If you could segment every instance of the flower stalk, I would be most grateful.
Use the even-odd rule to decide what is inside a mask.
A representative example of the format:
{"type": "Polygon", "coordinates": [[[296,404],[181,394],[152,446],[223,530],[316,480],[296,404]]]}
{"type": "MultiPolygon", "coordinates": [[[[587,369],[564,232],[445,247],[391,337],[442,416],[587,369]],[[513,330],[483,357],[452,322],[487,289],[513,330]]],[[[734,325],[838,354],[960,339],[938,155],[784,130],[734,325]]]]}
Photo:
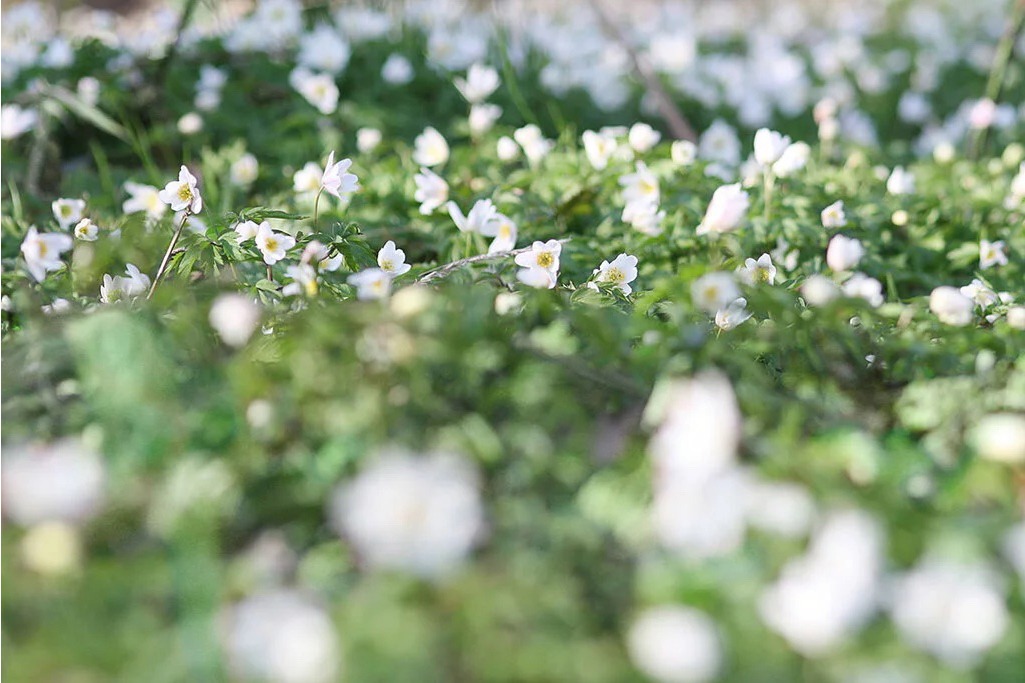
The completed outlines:
{"type": "Polygon", "coordinates": [[[191,213],[187,208],[183,213],[180,221],[169,243],[157,272],[154,277],[152,285],[146,299],[151,299],[167,268],[171,256],[187,221],[191,213]]]}

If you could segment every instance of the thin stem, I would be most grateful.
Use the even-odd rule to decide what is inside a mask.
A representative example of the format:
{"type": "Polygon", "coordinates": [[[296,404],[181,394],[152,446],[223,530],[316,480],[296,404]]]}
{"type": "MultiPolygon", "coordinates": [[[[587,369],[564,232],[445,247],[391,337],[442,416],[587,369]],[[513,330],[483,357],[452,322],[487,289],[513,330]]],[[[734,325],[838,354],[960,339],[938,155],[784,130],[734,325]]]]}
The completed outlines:
{"type": "Polygon", "coordinates": [[[314,208],[313,223],[315,229],[318,229],[319,213],[319,201],[323,190],[322,186],[318,191],[315,197],[314,208]]]}
{"type": "Polygon", "coordinates": [[[272,269],[270,265],[266,265],[266,277],[269,281],[273,282],[274,281],[272,269]]]}
{"type": "MultiPolygon", "coordinates": [[[[1025,25],[1025,0],[1014,0],[1004,32],[998,44],[987,83],[984,96],[995,103],[999,96],[1005,80],[1006,71],[1016,43],[1025,25]]],[[[970,139],[967,154],[970,159],[974,159],[982,150],[987,132],[987,128],[979,128],[974,131],[970,139]]]]}
{"type": "Polygon", "coordinates": [[[464,252],[464,258],[470,258],[472,255],[472,241],[473,237],[472,232],[468,231],[465,233],[464,252]]]}
{"type": "Polygon", "coordinates": [[[161,279],[165,272],[173,251],[178,241],[191,212],[186,209],[178,226],[171,239],[154,279],[146,299],[151,299],[161,279]]]}
{"type": "MultiPolygon", "coordinates": [[[[480,254],[448,263],[437,267],[422,274],[417,280],[418,283],[425,283],[445,277],[455,271],[464,266],[486,261],[498,260],[530,251],[533,247],[526,247],[508,251],[480,254]]],[[[569,238],[559,240],[560,243],[565,244],[571,240],[569,238]]]]}
{"type": "Polygon", "coordinates": [[[774,177],[770,167],[766,167],[763,171],[764,189],[764,210],[763,214],[767,225],[771,218],[771,202],[774,185],[774,177]]]}

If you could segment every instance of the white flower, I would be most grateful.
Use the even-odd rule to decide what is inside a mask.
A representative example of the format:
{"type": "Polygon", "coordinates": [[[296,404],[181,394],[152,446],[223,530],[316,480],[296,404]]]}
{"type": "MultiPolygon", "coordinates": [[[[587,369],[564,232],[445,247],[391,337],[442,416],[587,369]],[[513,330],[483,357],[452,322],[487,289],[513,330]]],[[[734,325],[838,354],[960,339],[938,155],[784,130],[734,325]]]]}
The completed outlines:
{"type": "Polygon", "coordinates": [[[747,258],[743,267],[737,269],[741,279],[745,284],[752,285],[763,283],[773,285],[777,271],[769,254],[764,253],[756,260],[751,258],[747,258]]]}
{"type": "Polygon", "coordinates": [[[1,501],[5,518],[25,527],[47,522],[82,523],[94,517],[103,505],[106,478],[103,459],[79,439],[69,438],[46,444],[8,445],[8,453],[4,456],[1,501]]]}
{"type": "Polygon", "coordinates": [[[1007,607],[995,579],[984,566],[970,564],[962,565],[936,558],[923,560],[914,569],[895,579],[892,592],[890,614],[897,629],[909,644],[930,653],[951,665],[961,668],[969,668],[987,651],[1001,640],[1008,625],[1007,607]]]}
{"type": "Polygon", "coordinates": [[[79,199],[57,199],[51,205],[53,214],[60,225],[61,229],[65,230],[82,219],[84,210],[86,205],[86,201],[79,199]]]}
{"type": "Polygon", "coordinates": [[[841,234],[837,234],[830,241],[827,247],[826,260],[829,267],[835,272],[842,272],[852,270],[857,266],[864,254],[864,249],[860,241],[855,238],[849,238],[841,234]]]}
{"type": "Polygon", "coordinates": [[[259,167],[258,161],[254,155],[250,153],[245,153],[241,157],[231,164],[229,171],[229,179],[232,185],[239,187],[247,187],[253,183],[258,177],[259,167]]]}
{"type": "Polygon", "coordinates": [[[370,268],[351,275],[347,279],[348,284],[357,287],[357,298],[361,300],[376,300],[386,298],[390,292],[392,275],[379,268],[370,268]]]}
{"type": "Polygon", "coordinates": [[[500,81],[497,71],[491,67],[474,62],[469,68],[465,79],[457,77],[453,80],[457,88],[466,100],[472,104],[478,104],[484,101],[498,88],[500,81]]]}
{"type": "Polygon", "coordinates": [[[938,318],[943,323],[954,326],[964,326],[970,324],[974,318],[974,301],[965,295],[957,288],[949,286],[942,286],[934,289],[930,294],[929,303],[930,309],[938,318]]]}
{"type": "Polygon", "coordinates": [[[28,231],[21,246],[21,252],[26,261],[26,265],[31,275],[38,281],[45,279],[47,272],[59,270],[64,264],[61,260],[61,254],[73,248],[73,240],[71,236],[63,233],[38,233],[33,225],[28,231]]]}
{"type": "Polygon", "coordinates": [[[915,177],[901,166],[896,166],[889,176],[886,184],[887,190],[890,194],[898,195],[913,194],[915,191],[915,177]]]}
{"type": "Polygon", "coordinates": [[[182,165],[179,173],[178,180],[169,182],[158,195],[161,202],[170,206],[172,210],[177,211],[187,210],[194,214],[201,213],[203,204],[197,185],[197,180],[189,171],[186,166],[182,165]]]}
{"type": "Polygon", "coordinates": [[[643,153],[652,149],[661,139],[661,133],[657,131],[648,124],[639,122],[634,124],[630,129],[628,135],[628,145],[639,153],[643,153]]]}
{"type": "Polygon", "coordinates": [[[797,651],[807,657],[823,656],[836,648],[865,624],[875,611],[883,559],[883,543],[882,532],[877,522],[863,511],[851,510],[831,514],[816,533],[805,555],[789,562],[776,582],[764,590],[758,602],[758,611],[762,620],[769,628],[778,633],[797,651]]]}
{"type": "Polygon", "coordinates": [[[809,306],[824,306],[839,296],[840,290],[832,280],[820,274],[813,274],[807,278],[800,288],[801,295],[809,306]]]}
{"type": "Polygon", "coordinates": [[[763,480],[754,480],[749,488],[748,523],[752,527],[788,538],[800,538],[806,534],[815,516],[815,502],[809,491],[802,486],[794,483],[763,480]]]}
{"type": "Polygon", "coordinates": [[[246,598],[223,612],[219,620],[221,640],[232,679],[266,681],[270,683],[330,683],[339,679],[342,659],[334,626],[327,612],[300,592],[286,589],[276,589],[246,598]]]}
{"type": "Polygon", "coordinates": [[[359,189],[358,179],[356,175],[348,172],[352,162],[349,158],[334,162],[334,150],[329,155],[328,160],[320,181],[320,186],[323,190],[340,199],[344,199],[359,189]]]}
{"type": "Polygon", "coordinates": [[[772,170],[775,175],[782,178],[790,176],[805,167],[810,157],[811,151],[810,146],[806,143],[800,141],[789,145],[784,151],[780,158],[772,165],[772,170]]]}
{"type": "Polygon", "coordinates": [[[520,152],[519,147],[515,140],[507,136],[501,136],[496,143],[496,153],[500,161],[511,161],[517,158],[520,152]]]}
{"type": "Polygon", "coordinates": [[[733,128],[718,118],[711,125],[700,137],[698,148],[698,154],[701,159],[729,166],[734,166],[739,163],[741,154],[741,144],[733,128]]]}
{"type": "Polygon", "coordinates": [[[482,233],[488,229],[489,224],[496,219],[498,212],[490,199],[483,199],[475,202],[468,214],[464,216],[462,212],[454,201],[449,201],[447,205],[450,216],[461,232],[482,233]]]}
{"type": "Polygon", "coordinates": [[[151,281],[149,277],[143,273],[134,264],[126,264],[126,276],[111,276],[105,273],[100,289],[100,299],[102,303],[114,303],[122,300],[135,298],[144,294],[150,289],[151,281]]]}
{"type": "Polygon", "coordinates": [[[488,253],[491,254],[514,250],[518,232],[516,224],[508,217],[499,213],[482,228],[481,234],[494,238],[488,248],[488,253]]]}
{"type": "Polygon", "coordinates": [[[182,135],[194,135],[202,130],[204,123],[202,117],[196,112],[188,112],[179,119],[177,123],[177,128],[182,135]]]}
{"type": "Polygon", "coordinates": [[[663,233],[662,221],[666,216],[666,211],[660,211],[656,203],[641,200],[627,203],[622,214],[622,220],[638,231],[650,236],[657,236],[663,233]]]}
{"type": "Polygon", "coordinates": [[[421,214],[428,215],[447,202],[448,198],[449,188],[445,180],[427,168],[421,168],[420,173],[414,176],[415,188],[414,199],[421,203],[419,210],[421,214]]]}
{"type": "Polygon", "coordinates": [[[315,193],[320,189],[323,172],[319,165],[314,162],[307,162],[303,167],[294,173],[293,178],[293,188],[296,193],[302,195],[309,195],[315,193]]]}
{"type": "Polygon", "coordinates": [[[288,250],[295,246],[296,240],[290,235],[272,230],[269,222],[265,221],[259,225],[255,238],[256,245],[263,257],[264,261],[267,265],[273,265],[285,257],[288,250]]]}
{"type": "Polygon", "coordinates": [[[633,282],[637,276],[637,264],[638,260],[636,256],[621,253],[611,262],[604,260],[595,272],[594,283],[607,283],[619,288],[625,294],[630,294],[632,290],[629,283],[633,282]]]}
{"type": "Polygon", "coordinates": [[[695,160],[697,156],[697,148],[695,144],[687,140],[677,140],[672,143],[670,152],[672,161],[676,164],[683,167],[690,166],[695,160]]]}
{"type": "Polygon", "coordinates": [[[431,167],[443,164],[448,160],[450,151],[447,141],[434,127],[427,127],[415,140],[415,148],[412,159],[420,166],[431,167]]]}
{"type": "Polygon", "coordinates": [[[332,75],[314,73],[303,67],[298,67],[290,73],[289,81],[293,88],[299,93],[322,114],[328,115],[336,112],[339,96],[339,91],[332,75]]]}
{"type": "Polygon", "coordinates": [[[307,296],[315,296],[318,290],[317,277],[317,270],[307,262],[300,262],[302,263],[287,266],[285,270],[285,276],[293,281],[283,286],[281,292],[283,296],[296,296],[304,294],[307,296]]]}
{"type": "Polygon", "coordinates": [[[395,53],[390,55],[385,62],[381,71],[381,76],[384,81],[392,85],[403,85],[408,83],[413,79],[414,75],[413,67],[407,58],[399,54],[395,53]]]}
{"type": "Polygon", "coordinates": [[[71,302],[63,298],[55,298],[52,303],[41,306],[41,311],[47,315],[58,315],[71,310],[72,306],[71,302]]]}
{"type": "Polygon", "coordinates": [[[779,160],[790,143],[790,138],[779,133],[762,127],[756,133],[754,139],[754,155],[757,163],[764,167],[769,167],[779,160]]]}
{"type": "Polygon", "coordinates": [[[732,274],[725,272],[712,272],[704,275],[693,282],[691,288],[691,294],[694,305],[699,309],[711,314],[715,314],[740,297],[740,292],[732,274]]]}
{"type": "Polygon", "coordinates": [[[988,128],[994,124],[998,109],[996,104],[992,99],[986,98],[982,98],[973,103],[968,112],[967,118],[969,127],[976,130],[980,130],[988,128]]]}
{"type": "Polygon", "coordinates": [[[405,263],[405,254],[403,250],[397,249],[394,241],[388,240],[377,254],[377,261],[380,269],[394,278],[399,276],[407,272],[411,269],[411,265],[405,263]]]}
{"type": "Polygon", "coordinates": [[[558,240],[549,240],[545,242],[537,241],[533,242],[529,250],[516,255],[514,259],[515,263],[522,268],[531,269],[540,269],[546,271],[552,276],[556,276],[560,268],[560,260],[562,245],[558,240]]]}
{"type": "Polygon", "coordinates": [[[821,211],[821,221],[824,228],[838,228],[846,226],[847,223],[844,208],[844,201],[838,200],[821,211]]]}
{"type": "Polygon", "coordinates": [[[1025,415],[1010,413],[996,413],[987,415],[979,420],[971,432],[971,442],[980,457],[988,460],[1010,464],[1019,464],[1025,462],[1025,415]]]}
{"type": "Polygon", "coordinates": [[[123,204],[122,208],[125,213],[145,212],[149,220],[156,220],[163,216],[167,208],[160,196],[161,191],[155,187],[129,181],[124,184],[124,189],[130,196],[123,204]]]}
{"type": "Polygon", "coordinates": [[[539,127],[533,124],[529,124],[514,131],[513,137],[522,149],[528,161],[531,165],[535,165],[546,156],[554,146],[553,142],[544,138],[539,127]]]}
{"type": "Polygon", "coordinates": [[[98,228],[89,218],[85,218],[78,222],[73,231],[75,237],[80,240],[87,241],[96,241],[98,237],[98,228]]]}
{"type": "Polygon", "coordinates": [[[984,239],[980,241],[980,269],[986,269],[996,265],[1006,265],[1009,259],[1005,253],[1005,241],[999,241],[991,242],[984,239]]]}
{"type": "Polygon", "coordinates": [[[1014,329],[1025,330],[1025,306],[1018,305],[1009,307],[1006,314],[1008,324],[1014,329]]]}
{"type": "Polygon", "coordinates": [[[701,235],[711,233],[718,233],[729,232],[737,228],[744,219],[749,205],[749,195],[742,189],[740,183],[720,186],[714,193],[702,221],[696,230],[696,234],[701,235]]]}
{"type": "Polygon", "coordinates": [[[745,297],[740,297],[732,302],[726,307],[716,312],[715,317],[715,323],[718,328],[724,331],[729,331],[740,325],[752,316],[751,312],[746,309],[747,301],[745,297]]]}
{"type": "Polygon", "coordinates": [[[238,348],[244,346],[255,330],[260,321],[261,313],[259,305],[249,297],[235,293],[221,294],[215,299],[209,312],[209,321],[211,326],[220,337],[227,345],[238,348]]]}
{"type": "Polygon", "coordinates": [[[598,133],[589,130],[582,133],[582,140],[587,158],[592,167],[597,170],[602,170],[607,167],[608,162],[615,152],[618,144],[616,139],[613,135],[598,133]]]}
{"type": "Polygon", "coordinates": [[[970,284],[960,288],[960,292],[974,301],[976,305],[983,309],[985,309],[999,301],[998,295],[981,280],[976,277],[970,284]]]}
{"type": "Polygon", "coordinates": [[[357,150],[362,154],[368,154],[378,147],[383,138],[382,133],[379,129],[368,127],[364,127],[356,130],[356,140],[357,150]]]}
{"type": "MultiPolygon", "coordinates": [[[[673,469],[657,471],[652,521],[655,534],[660,544],[685,560],[699,560],[726,556],[736,552],[743,542],[746,531],[746,513],[745,502],[748,498],[748,477],[738,467],[715,472],[710,469],[706,471],[673,469]]],[[[687,439],[686,435],[678,430],[677,438],[687,439]]]]}
{"type": "Polygon", "coordinates": [[[234,231],[239,235],[239,243],[244,243],[244,242],[255,238],[259,231],[259,225],[252,221],[242,221],[234,225],[234,231]]]}
{"type": "Polygon", "coordinates": [[[659,204],[660,198],[660,188],[658,179],[643,162],[636,162],[635,172],[621,176],[618,181],[623,190],[623,197],[626,204],[638,202],[659,204]]]}
{"type": "Polygon", "coordinates": [[[346,40],[336,31],[334,27],[326,23],[319,23],[313,31],[301,37],[297,61],[299,65],[315,70],[322,71],[335,75],[341,72],[347,65],[351,54],[351,50],[346,40]]]}
{"type": "Polygon", "coordinates": [[[38,120],[38,114],[35,109],[22,107],[16,104],[5,104],[0,107],[0,138],[5,140],[17,138],[34,128],[38,120]]]}
{"type": "Polygon", "coordinates": [[[502,108],[493,104],[482,103],[472,105],[469,114],[468,120],[471,136],[478,137],[489,131],[502,114],[502,108]]]}
{"type": "Polygon", "coordinates": [[[351,543],[361,563],[371,569],[396,569],[429,579],[440,578],[456,570],[483,532],[484,519],[476,472],[471,462],[461,457],[442,453],[430,453],[416,456],[400,452],[386,452],[373,459],[354,480],[339,487],[332,499],[331,516],[335,529],[351,543]]]}
{"type": "Polygon", "coordinates": [[[882,293],[882,284],[877,280],[860,273],[855,273],[844,283],[842,288],[845,296],[853,298],[861,298],[867,301],[871,306],[876,307],[880,306],[884,302],[884,297],[882,293]]]}
{"type": "Polygon", "coordinates": [[[705,614],[695,609],[674,605],[664,605],[647,609],[634,620],[627,636],[627,648],[632,662],[645,675],[660,683],[699,683],[715,679],[721,667],[722,657],[720,638],[715,623],[705,614]]]}

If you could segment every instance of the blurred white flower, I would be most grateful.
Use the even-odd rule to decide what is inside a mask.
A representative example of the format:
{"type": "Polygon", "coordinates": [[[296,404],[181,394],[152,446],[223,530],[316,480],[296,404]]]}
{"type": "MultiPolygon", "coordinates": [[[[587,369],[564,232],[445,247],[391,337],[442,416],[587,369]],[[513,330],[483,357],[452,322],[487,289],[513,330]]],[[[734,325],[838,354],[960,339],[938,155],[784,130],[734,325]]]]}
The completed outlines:
{"type": "Polygon", "coordinates": [[[749,525],[767,532],[788,538],[799,538],[806,534],[812,523],[816,512],[814,499],[805,487],[793,483],[762,480],[754,480],[749,487],[747,508],[749,525]]]}
{"type": "Polygon", "coordinates": [[[844,207],[844,203],[841,199],[831,204],[821,211],[821,221],[824,228],[840,228],[846,226],[847,222],[844,207]]]}
{"type": "Polygon", "coordinates": [[[639,153],[644,153],[651,150],[661,140],[662,134],[646,123],[639,122],[632,125],[628,134],[628,143],[632,149],[639,153]]]}
{"type": "Polygon", "coordinates": [[[381,270],[394,278],[408,272],[411,268],[410,264],[405,263],[405,254],[403,250],[397,249],[394,241],[388,240],[385,244],[379,251],[377,255],[377,262],[381,270]]]}
{"type": "Polygon", "coordinates": [[[150,289],[151,279],[134,265],[129,263],[126,267],[126,276],[111,276],[105,273],[100,289],[100,302],[105,303],[115,303],[122,300],[136,298],[143,295],[150,289]]]}
{"type": "Polygon", "coordinates": [[[98,226],[89,219],[83,217],[76,225],[73,231],[75,238],[84,241],[96,241],[98,238],[98,226]]]}
{"type": "Polygon", "coordinates": [[[539,127],[533,124],[529,124],[514,131],[513,137],[515,141],[522,149],[528,161],[531,165],[535,165],[546,156],[554,146],[554,142],[544,138],[539,127]]]}
{"type": "Polygon", "coordinates": [[[970,284],[960,288],[960,292],[974,301],[977,306],[984,310],[999,301],[998,295],[987,285],[981,280],[975,277],[970,284]]]}
{"type": "Polygon", "coordinates": [[[415,140],[415,149],[413,155],[413,159],[419,166],[432,167],[443,164],[448,160],[450,151],[447,141],[434,127],[427,127],[415,140]]]}
{"type": "Polygon", "coordinates": [[[21,245],[21,252],[26,262],[26,266],[31,275],[38,281],[45,279],[47,272],[59,270],[64,265],[60,255],[73,248],[73,240],[71,236],[63,233],[38,233],[34,225],[28,231],[21,245]]]}
{"type": "Polygon", "coordinates": [[[697,228],[696,234],[701,235],[705,234],[729,232],[736,229],[744,219],[749,205],[749,196],[738,183],[719,187],[714,193],[702,221],[697,228]]]}
{"type": "Polygon", "coordinates": [[[518,145],[515,140],[507,136],[503,136],[498,139],[496,146],[496,153],[500,161],[510,161],[514,160],[519,156],[520,150],[518,145]]]}
{"type": "Polygon", "coordinates": [[[515,249],[515,245],[518,233],[517,226],[508,216],[499,213],[495,215],[494,219],[486,223],[481,230],[482,235],[489,236],[494,238],[490,244],[487,253],[492,254],[507,251],[515,249]]]}
{"type": "Polygon", "coordinates": [[[498,72],[492,67],[478,63],[474,63],[469,67],[465,78],[458,77],[454,79],[456,87],[466,100],[472,104],[478,104],[485,101],[498,87],[500,83],[498,72]]]}
{"type": "Polygon", "coordinates": [[[334,75],[339,74],[347,65],[351,55],[351,50],[347,42],[337,31],[334,27],[322,21],[310,32],[300,38],[299,50],[296,60],[298,64],[309,69],[328,73],[334,75]]]}
{"type": "Polygon", "coordinates": [[[849,238],[841,234],[837,234],[830,241],[827,248],[826,259],[827,265],[835,272],[842,272],[853,270],[859,263],[864,253],[864,249],[860,241],[855,238],[849,238]]]}
{"type": "Polygon", "coordinates": [[[285,277],[289,278],[291,281],[282,288],[281,292],[283,296],[315,296],[318,290],[317,277],[317,271],[314,266],[307,262],[300,262],[302,263],[287,266],[285,270],[285,277]]]}
{"type": "Polygon", "coordinates": [[[387,83],[393,85],[404,85],[410,82],[414,76],[413,68],[409,60],[400,54],[394,53],[389,56],[382,67],[381,74],[382,79],[387,83]]]}
{"type": "Polygon", "coordinates": [[[967,118],[969,127],[976,130],[981,130],[986,129],[993,125],[997,115],[997,105],[992,99],[986,98],[982,98],[973,103],[969,109],[967,118]]]}
{"type": "MultiPolygon", "coordinates": [[[[237,233],[240,244],[256,237],[260,229],[261,226],[252,221],[243,221],[234,225],[234,231],[237,233]]],[[[269,223],[265,222],[269,226],[269,223]]]]}
{"type": "Polygon", "coordinates": [[[61,198],[54,201],[51,206],[53,214],[62,229],[65,230],[82,219],[84,210],[86,205],[86,201],[79,199],[65,199],[61,198]]]}
{"type": "Polygon", "coordinates": [[[361,300],[377,300],[386,298],[390,294],[392,275],[379,268],[370,268],[351,275],[347,279],[347,283],[357,288],[357,298],[361,300]]]}
{"type": "Polygon", "coordinates": [[[1025,330],[1025,306],[1017,305],[1009,307],[1006,314],[1007,322],[1012,328],[1020,330],[1025,330]]]}
{"type": "Polygon", "coordinates": [[[339,91],[334,79],[330,74],[322,73],[315,73],[304,67],[300,66],[293,70],[289,77],[289,84],[323,115],[330,115],[337,110],[339,91]]]}
{"type": "Polygon", "coordinates": [[[768,253],[763,253],[758,259],[746,258],[744,265],[738,268],[737,272],[742,282],[748,285],[765,284],[773,285],[776,277],[777,271],[771,257],[768,253]]]}
{"type": "Polygon", "coordinates": [[[153,220],[159,219],[166,211],[167,207],[160,197],[161,191],[155,187],[129,181],[124,184],[124,188],[130,197],[123,203],[122,209],[126,213],[146,212],[148,219],[153,220]]]}
{"type": "Polygon", "coordinates": [[[229,179],[232,185],[239,187],[248,187],[257,179],[259,170],[259,165],[258,161],[254,155],[250,153],[245,153],[241,157],[231,164],[229,171],[229,179]]]}
{"type": "Polygon", "coordinates": [[[1025,463],[1025,415],[1007,412],[990,414],[980,418],[970,433],[970,440],[978,455],[984,459],[1009,464],[1018,464],[1025,463]]]}
{"type": "Polygon", "coordinates": [[[33,129],[38,121],[38,114],[36,110],[31,108],[23,108],[16,104],[5,104],[0,107],[0,139],[7,140],[16,138],[33,129]]]}
{"type": "Polygon", "coordinates": [[[890,174],[886,184],[887,191],[891,194],[898,195],[913,194],[915,191],[915,179],[912,173],[908,172],[901,166],[896,166],[890,174]]]}
{"type": "Polygon", "coordinates": [[[775,175],[782,178],[790,176],[805,167],[810,157],[811,151],[810,146],[806,143],[800,141],[789,145],[784,151],[780,158],[772,165],[772,170],[775,175]]]}
{"type": "Polygon", "coordinates": [[[343,665],[336,632],[327,611],[295,590],[279,589],[248,597],[224,611],[219,620],[220,637],[233,678],[240,680],[258,680],[270,683],[331,683],[338,680],[343,665]]]}
{"type": "Polygon", "coordinates": [[[662,221],[666,216],[666,211],[660,211],[657,203],[641,200],[626,203],[621,217],[623,221],[635,229],[649,236],[657,236],[663,233],[662,221]]]}
{"type": "Polygon", "coordinates": [[[8,445],[2,464],[2,495],[1,500],[4,517],[23,527],[46,522],[83,523],[94,517],[100,510],[104,501],[106,477],[104,463],[100,456],[78,439],[68,438],[45,444],[8,445]]]}
{"type": "Polygon", "coordinates": [[[998,265],[1007,265],[1008,261],[1008,257],[1005,253],[1005,241],[997,241],[991,242],[984,239],[980,241],[980,269],[986,269],[998,265]]]}
{"type": "Polygon", "coordinates": [[[698,145],[698,155],[701,159],[711,162],[715,162],[729,166],[734,166],[739,163],[741,155],[741,143],[734,129],[721,119],[717,119],[711,125],[701,136],[698,145]]]}
{"type": "Polygon", "coordinates": [[[637,162],[633,173],[623,174],[618,181],[623,190],[623,199],[626,204],[640,203],[651,204],[658,204],[660,197],[660,188],[658,179],[653,172],[649,170],[646,164],[642,162],[637,162]]]}
{"type": "Polygon", "coordinates": [[[754,156],[757,163],[763,167],[771,167],[783,154],[791,142],[790,138],[779,133],[762,127],[756,133],[754,139],[754,156]]]}
{"type": "Polygon", "coordinates": [[[675,140],[671,146],[671,158],[674,163],[683,167],[691,165],[697,157],[698,150],[695,144],[687,140],[675,140]]]}
{"type": "Polygon", "coordinates": [[[335,163],[333,149],[330,153],[320,181],[320,187],[328,193],[340,199],[344,199],[359,189],[358,179],[356,175],[348,172],[352,164],[351,160],[346,158],[335,163]]]}
{"type": "Polygon", "coordinates": [[[866,300],[872,307],[878,307],[883,303],[884,299],[882,292],[882,284],[877,280],[861,273],[856,273],[843,283],[842,289],[845,296],[853,298],[860,298],[866,300]]]}
{"type": "Polygon", "coordinates": [[[724,331],[732,330],[750,318],[753,314],[746,308],[747,300],[743,297],[739,297],[724,308],[716,312],[714,320],[717,327],[724,331]]]}
{"type": "Polygon", "coordinates": [[[863,626],[876,610],[883,557],[883,533],[877,522],[867,514],[858,510],[832,512],[815,534],[805,555],[789,562],[784,568],[778,580],[764,590],[758,602],[758,611],[762,620],[769,628],[778,633],[798,652],[807,657],[820,657],[834,650],[863,626]]]}
{"type": "Polygon", "coordinates": [[[362,154],[368,154],[378,147],[383,138],[382,133],[379,129],[370,127],[361,127],[356,132],[356,142],[357,150],[362,154]]]}
{"type": "Polygon", "coordinates": [[[169,182],[158,194],[160,201],[170,206],[173,211],[187,210],[194,215],[202,212],[203,202],[197,186],[197,180],[189,171],[186,166],[182,165],[179,173],[178,180],[169,182]]]}
{"type": "Polygon", "coordinates": [[[459,456],[443,453],[413,455],[398,451],[389,451],[374,457],[356,478],[340,486],[332,498],[330,514],[334,528],[351,543],[359,560],[369,569],[390,569],[404,571],[429,579],[441,578],[457,569],[482,534],[484,527],[484,513],[478,488],[477,474],[471,462],[459,456]]]}
{"type": "Polygon", "coordinates": [[[485,230],[489,230],[489,224],[496,220],[498,213],[490,199],[483,199],[477,201],[465,216],[454,201],[449,201],[447,205],[450,216],[458,229],[462,232],[479,233],[483,234],[485,230]]]}
{"type": "Polygon", "coordinates": [[[908,643],[937,657],[948,664],[961,668],[969,668],[988,650],[1000,641],[1008,625],[1008,613],[997,578],[985,567],[977,564],[960,564],[937,558],[929,558],[922,561],[912,570],[896,578],[892,589],[889,610],[895,626],[908,643]]]}
{"type": "Polygon", "coordinates": [[[693,282],[691,288],[692,301],[697,308],[713,315],[740,297],[740,292],[732,274],[725,272],[712,272],[704,275],[693,282]]]}
{"type": "Polygon", "coordinates": [[[661,605],[646,609],[633,621],[627,636],[627,647],[632,663],[645,675],[660,683],[699,683],[714,679],[722,667],[722,648],[718,631],[714,622],[704,613],[691,608],[677,605],[661,605]]]}
{"type": "Polygon", "coordinates": [[[252,299],[244,295],[235,293],[220,294],[214,301],[209,312],[209,323],[225,344],[237,348],[243,347],[252,335],[259,323],[261,316],[260,306],[252,299]]]}
{"type": "Polygon", "coordinates": [[[586,157],[593,168],[597,170],[602,170],[606,168],[609,160],[615,152],[618,143],[614,136],[588,130],[583,132],[581,137],[586,157]]]}
{"type": "Polygon", "coordinates": [[[502,114],[502,108],[493,104],[482,103],[472,105],[468,117],[468,122],[471,134],[475,138],[487,133],[491,129],[502,114]]]}
{"type": "Polygon", "coordinates": [[[942,323],[954,326],[964,326],[970,324],[974,318],[974,310],[975,306],[973,300],[962,294],[958,288],[947,286],[941,286],[936,288],[930,293],[929,303],[930,309],[942,323]]]}
{"type": "Polygon", "coordinates": [[[621,253],[611,262],[603,260],[598,269],[594,270],[594,283],[607,283],[617,287],[625,294],[630,294],[632,290],[629,283],[633,282],[637,276],[637,264],[638,260],[636,256],[621,253]]]}
{"type": "Polygon", "coordinates": [[[421,168],[420,172],[414,176],[415,188],[414,199],[420,203],[419,212],[424,215],[429,215],[448,201],[449,187],[445,180],[427,168],[421,168]]]}
{"type": "Polygon", "coordinates": [[[287,251],[295,246],[296,240],[290,235],[272,230],[269,223],[265,221],[259,225],[255,238],[255,243],[267,265],[272,265],[285,258],[287,251]]]}
{"type": "MultiPolygon", "coordinates": [[[[743,542],[746,530],[746,516],[745,502],[748,496],[749,479],[741,469],[725,469],[718,472],[702,471],[702,466],[691,463],[691,469],[658,470],[652,514],[652,524],[657,539],[662,546],[684,559],[698,560],[729,555],[738,550],[743,542]]],[[[684,449],[690,435],[677,428],[676,437],[681,440],[677,448],[684,449]]],[[[672,463],[678,467],[682,462],[672,463]]],[[[700,440],[701,434],[694,434],[700,440]]]]}
{"type": "Polygon", "coordinates": [[[202,117],[196,112],[188,112],[181,117],[177,122],[177,127],[180,133],[187,136],[196,134],[202,130],[204,125],[202,117]]]}

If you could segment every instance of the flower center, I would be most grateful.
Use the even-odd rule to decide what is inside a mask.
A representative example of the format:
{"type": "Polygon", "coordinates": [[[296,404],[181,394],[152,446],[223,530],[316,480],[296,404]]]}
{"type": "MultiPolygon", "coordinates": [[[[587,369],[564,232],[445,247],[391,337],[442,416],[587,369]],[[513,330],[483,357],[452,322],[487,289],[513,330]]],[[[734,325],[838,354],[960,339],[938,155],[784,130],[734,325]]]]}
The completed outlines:
{"type": "Polygon", "coordinates": [[[539,252],[536,258],[536,261],[539,266],[543,268],[550,268],[554,263],[554,258],[550,252],[539,252]]]}
{"type": "Polygon", "coordinates": [[[190,187],[186,183],[179,186],[177,194],[178,198],[183,201],[188,201],[192,199],[193,195],[190,187]]]}
{"type": "Polygon", "coordinates": [[[382,259],[379,264],[382,269],[386,271],[394,271],[394,266],[393,262],[389,259],[382,259]]]}
{"type": "Polygon", "coordinates": [[[613,267],[606,270],[606,277],[609,282],[616,283],[622,283],[625,279],[625,274],[619,268],[613,267]]]}
{"type": "Polygon", "coordinates": [[[67,217],[71,215],[71,210],[70,206],[66,205],[62,205],[60,208],[60,212],[62,216],[67,217]]]}
{"type": "Polygon", "coordinates": [[[768,282],[770,278],[770,274],[768,269],[762,268],[757,268],[755,275],[757,282],[768,282]]]}
{"type": "Polygon", "coordinates": [[[266,250],[270,251],[274,251],[278,250],[278,242],[274,237],[270,237],[265,240],[265,246],[266,250]]]}

